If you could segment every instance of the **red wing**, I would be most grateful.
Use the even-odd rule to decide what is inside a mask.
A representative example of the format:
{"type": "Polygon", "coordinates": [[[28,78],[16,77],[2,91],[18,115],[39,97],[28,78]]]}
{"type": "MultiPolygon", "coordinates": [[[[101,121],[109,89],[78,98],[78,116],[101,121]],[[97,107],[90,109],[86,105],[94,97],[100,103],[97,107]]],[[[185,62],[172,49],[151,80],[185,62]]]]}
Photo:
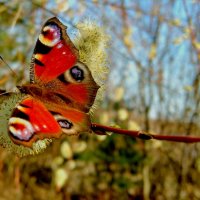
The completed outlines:
{"type": "Polygon", "coordinates": [[[90,127],[90,120],[88,115],[80,111],[68,107],[64,108],[59,105],[47,102],[45,105],[38,100],[28,95],[24,100],[22,100],[19,104],[14,110],[8,124],[9,134],[11,138],[14,143],[19,144],[30,147],[32,147],[32,144],[39,139],[52,138],[59,138],[63,132],[68,135],[77,134],[84,131],[89,131],[90,127]]]}
{"type": "Polygon", "coordinates": [[[39,139],[48,138],[59,138],[62,133],[62,131],[59,125],[52,115],[43,104],[39,101],[35,99],[30,96],[29,96],[22,101],[21,101],[19,105],[15,108],[11,117],[9,120],[8,128],[9,130],[9,134],[14,143],[18,144],[22,144],[22,145],[31,147],[33,142],[34,142],[39,139]]]}
{"type": "Polygon", "coordinates": [[[62,133],[69,134],[77,134],[77,133],[90,130],[90,121],[89,116],[84,112],[88,112],[90,107],[93,103],[98,89],[99,87],[94,80],[88,68],[84,64],[79,62],[78,57],[78,51],[70,40],[65,31],[66,27],[56,18],[52,18],[47,21],[43,27],[36,44],[32,60],[31,69],[31,82],[32,84],[21,87],[23,92],[31,95],[21,101],[19,105],[15,108],[8,125],[10,137],[14,143],[26,146],[31,147],[33,143],[39,139],[50,138],[59,138],[62,133]],[[35,91],[31,89],[35,87],[35,91]],[[43,92],[39,95],[41,90],[43,92]]]}
{"type": "Polygon", "coordinates": [[[62,107],[64,106],[60,105],[53,103],[51,103],[49,102],[45,104],[47,108],[52,114],[62,129],[62,132],[65,134],[70,135],[74,135],[79,133],[80,132],[86,132],[90,131],[91,124],[90,120],[89,115],[76,109],[72,108],[68,106],[62,107]]]}
{"type": "Polygon", "coordinates": [[[52,18],[47,21],[44,25],[40,34],[34,51],[32,63],[31,68],[31,83],[37,82],[40,87],[43,86],[50,93],[54,93],[67,103],[65,105],[70,105],[85,112],[88,112],[93,103],[96,96],[97,91],[99,87],[94,80],[90,71],[87,66],[80,62],[78,58],[78,51],[73,44],[69,38],[66,32],[66,27],[56,18],[52,18]]]}
{"type": "Polygon", "coordinates": [[[52,81],[45,85],[46,88],[48,92],[48,94],[51,93],[60,97],[66,104],[78,109],[79,109],[85,112],[88,112],[93,103],[96,96],[97,91],[99,87],[94,80],[87,66],[80,62],[77,62],[74,66],[67,70],[56,79],[52,81]]]}
{"type": "Polygon", "coordinates": [[[48,20],[44,25],[42,29],[36,44],[32,59],[31,70],[31,83],[41,81],[42,83],[46,83],[54,79],[71,67],[75,64],[78,58],[78,52],[68,36],[66,32],[66,27],[55,17],[48,20]]]}

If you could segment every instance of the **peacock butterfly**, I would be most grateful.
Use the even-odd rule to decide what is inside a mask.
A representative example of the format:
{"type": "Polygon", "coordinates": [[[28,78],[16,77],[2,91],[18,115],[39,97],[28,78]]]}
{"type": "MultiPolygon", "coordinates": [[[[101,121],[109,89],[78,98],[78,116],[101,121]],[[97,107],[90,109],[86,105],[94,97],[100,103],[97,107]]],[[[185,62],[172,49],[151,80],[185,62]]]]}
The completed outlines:
{"type": "Polygon", "coordinates": [[[0,125],[2,128],[7,127],[7,131],[10,139],[14,143],[15,147],[20,145],[25,147],[32,148],[37,141],[47,139],[58,138],[63,134],[71,135],[86,131],[90,131],[90,117],[88,113],[91,106],[93,105],[97,91],[99,88],[98,84],[95,82],[90,71],[86,65],[79,61],[79,52],[71,41],[66,32],[66,27],[55,17],[48,20],[44,25],[39,36],[33,53],[30,70],[30,83],[22,86],[18,86],[19,92],[17,93],[10,93],[0,96],[0,104],[1,118],[0,125]],[[6,118],[6,125],[2,118],[6,118]]]}

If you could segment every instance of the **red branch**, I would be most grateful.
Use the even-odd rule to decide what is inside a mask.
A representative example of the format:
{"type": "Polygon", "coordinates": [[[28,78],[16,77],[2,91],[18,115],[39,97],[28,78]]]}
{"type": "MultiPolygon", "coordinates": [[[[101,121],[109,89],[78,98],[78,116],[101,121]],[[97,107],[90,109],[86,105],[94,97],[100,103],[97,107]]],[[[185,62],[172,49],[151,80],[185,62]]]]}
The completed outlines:
{"type": "Polygon", "coordinates": [[[166,135],[159,135],[147,133],[143,131],[139,130],[140,131],[128,130],[107,126],[102,125],[94,123],[92,123],[91,127],[93,131],[97,134],[104,135],[106,135],[106,132],[111,132],[123,135],[127,135],[132,137],[139,138],[144,140],[148,140],[152,139],[169,141],[174,142],[194,143],[200,142],[200,137],[188,136],[184,136],[166,135]]]}

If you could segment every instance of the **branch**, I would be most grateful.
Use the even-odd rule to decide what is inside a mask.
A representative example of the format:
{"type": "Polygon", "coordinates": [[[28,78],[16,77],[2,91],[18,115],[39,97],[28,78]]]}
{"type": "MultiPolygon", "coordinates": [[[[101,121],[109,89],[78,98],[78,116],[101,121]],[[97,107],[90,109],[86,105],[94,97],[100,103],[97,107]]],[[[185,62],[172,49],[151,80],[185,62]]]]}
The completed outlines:
{"type": "Polygon", "coordinates": [[[91,126],[91,128],[94,132],[95,133],[99,135],[107,135],[106,132],[112,132],[117,134],[126,135],[137,138],[145,140],[149,140],[152,139],[168,141],[175,142],[193,143],[195,143],[200,142],[200,137],[188,136],[183,136],[167,135],[163,135],[151,134],[144,131],[139,130],[137,131],[133,130],[129,130],[118,128],[107,126],[102,125],[94,123],[92,123],[91,126]]]}

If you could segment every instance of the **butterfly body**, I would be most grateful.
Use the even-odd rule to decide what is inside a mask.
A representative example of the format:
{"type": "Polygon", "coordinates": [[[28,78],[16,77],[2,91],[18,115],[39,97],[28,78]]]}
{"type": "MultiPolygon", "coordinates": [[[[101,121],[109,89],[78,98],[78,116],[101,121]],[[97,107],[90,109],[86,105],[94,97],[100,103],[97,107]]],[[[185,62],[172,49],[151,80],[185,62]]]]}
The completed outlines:
{"type": "Polygon", "coordinates": [[[90,118],[88,112],[94,101],[97,91],[99,87],[94,80],[90,71],[86,65],[79,61],[78,51],[69,38],[66,33],[66,27],[56,18],[52,18],[45,23],[39,36],[34,51],[31,64],[30,79],[30,83],[22,86],[17,86],[22,96],[19,102],[16,101],[16,104],[8,120],[8,131],[10,139],[17,145],[22,145],[31,148],[36,141],[48,138],[59,138],[63,133],[69,135],[78,134],[79,132],[90,131],[90,118]]]}

